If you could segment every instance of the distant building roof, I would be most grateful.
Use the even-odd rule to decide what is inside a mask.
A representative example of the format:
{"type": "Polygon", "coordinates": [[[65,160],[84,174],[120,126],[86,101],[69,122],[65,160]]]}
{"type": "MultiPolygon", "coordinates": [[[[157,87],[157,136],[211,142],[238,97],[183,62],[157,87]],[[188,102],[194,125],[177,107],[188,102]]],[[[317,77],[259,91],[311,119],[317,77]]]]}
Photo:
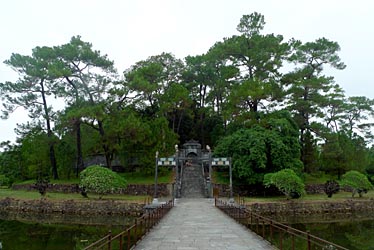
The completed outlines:
{"type": "Polygon", "coordinates": [[[201,149],[201,145],[198,141],[194,140],[189,140],[189,141],[183,144],[183,148],[192,148],[201,149]]]}

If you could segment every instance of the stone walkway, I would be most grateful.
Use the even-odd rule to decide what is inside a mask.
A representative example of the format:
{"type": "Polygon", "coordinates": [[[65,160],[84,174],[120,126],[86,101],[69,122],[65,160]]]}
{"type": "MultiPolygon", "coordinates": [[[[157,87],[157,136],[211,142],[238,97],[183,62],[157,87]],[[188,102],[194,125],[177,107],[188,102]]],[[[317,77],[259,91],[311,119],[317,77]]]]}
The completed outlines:
{"type": "Polygon", "coordinates": [[[179,199],[176,203],[176,205],[161,221],[157,226],[155,226],[135,248],[137,250],[214,250],[252,250],[275,249],[268,242],[263,240],[258,236],[236,222],[214,206],[214,200],[210,199],[179,199]]]}

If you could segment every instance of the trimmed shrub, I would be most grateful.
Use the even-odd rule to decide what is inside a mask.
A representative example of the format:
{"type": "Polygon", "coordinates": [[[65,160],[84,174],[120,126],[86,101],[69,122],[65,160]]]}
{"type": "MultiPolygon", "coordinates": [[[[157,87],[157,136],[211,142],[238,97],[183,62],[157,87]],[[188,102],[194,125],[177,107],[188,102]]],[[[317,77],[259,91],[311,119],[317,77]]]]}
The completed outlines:
{"type": "Polygon", "coordinates": [[[95,165],[92,166],[88,167],[80,173],[80,187],[84,196],[89,192],[100,194],[100,199],[104,194],[111,193],[121,188],[126,188],[126,180],[122,177],[108,168],[95,165]]]}
{"type": "Polygon", "coordinates": [[[359,197],[362,197],[363,193],[365,193],[369,190],[373,188],[373,186],[365,175],[357,171],[353,170],[351,170],[343,175],[342,177],[341,184],[343,186],[351,187],[353,189],[352,192],[352,198],[357,192],[359,195],[359,197]]]}
{"type": "Polygon", "coordinates": [[[298,198],[305,194],[305,187],[303,182],[301,178],[298,176],[296,174],[293,170],[289,169],[283,169],[283,170],[273,173],[266,174],[264,177],[264,185],[267,187],[273,185],[278,188],[281,192],[285,194],[287,198],[298,198]]]}

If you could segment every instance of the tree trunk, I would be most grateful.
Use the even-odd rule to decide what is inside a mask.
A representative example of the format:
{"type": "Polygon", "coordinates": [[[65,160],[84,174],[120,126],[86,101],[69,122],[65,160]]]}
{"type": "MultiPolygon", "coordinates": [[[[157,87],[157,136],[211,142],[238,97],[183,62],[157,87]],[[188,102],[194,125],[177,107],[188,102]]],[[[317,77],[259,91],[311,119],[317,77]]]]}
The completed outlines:
{"type": "Polygon", "coordinates": [[[102,146],[104,150],[105,160],[106,158],[106,164],[109,169],[112,169],[112,167],[111,163],[112,159],[111,155],[110,148],[107,144],[105,137],[105,132],[104,130],[102,121],[98,121],[99,131],[100,134],[102,139],[102,146]]]}
{"type": "Polygon", "coordinates": [[[53,139],[53,134],[51,129],[49,112],[48,111],[48,107],[45,95],[44,84],[44,80],[41,80],[40,84],[41,88],[41,94],[43,102],[43,106],[45,115],[47,130],[48,141],[49,147],[49,154],[51,165],[53,178],[58,180],[57,164],[55,156],[54,144],[53,139]]]}
{"type": "Polygon", "coordinates": [[[76,177],[78,177],[80,171],[83,170],[84,165],[82,153],[81,135],[81,122],[79,118],[76,122],[76,144],[77,152],[76,173],[76,177]]]}

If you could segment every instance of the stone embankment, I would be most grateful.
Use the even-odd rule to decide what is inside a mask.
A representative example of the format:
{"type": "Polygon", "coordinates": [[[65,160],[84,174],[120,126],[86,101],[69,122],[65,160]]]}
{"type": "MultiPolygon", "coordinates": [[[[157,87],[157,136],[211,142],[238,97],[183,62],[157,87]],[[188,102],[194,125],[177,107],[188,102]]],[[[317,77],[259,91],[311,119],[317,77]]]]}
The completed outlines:
{"type": "MultiPolygon", "coordinates": [[[[244,196],[255,196],[278,195],[283,195],[282,193],[278,191],[275,187],[265,188],[263,186],[247,185],[238,185],[233,187],[233,191],[235,195],[244,196]]],[[[324,184],[309,184],[305,185],[305,190],[307,194],[324,194],[324,184]]],[[[219,196],[224,197],[228,197],[230,193],[230,188],[228,184],[219,184],[213,183],[213,188],[218,192],[219,196]]],[[[342,191],[351,192],[352,190],[351,188],[347,187],[341,188],[342,191]]]]}
{"type": "MultiPolygon", "coordinates": [[[[119,194],[134,195],[153,195],[154,189],[154,185],[152,184],[148,185],[144,185],[128,184],[125,189],[121,189],[113,193],[119,194]]],[[[47,191],[48,192],[74,193],[80,193],[80,189],[78,184],[48,184],[47,191]]],[[[162,183],[158,185],[158,197],[164,197],[171,196],[172,192],[173,184],[166,184],[162,183]]],[[[25,190],[29,191],[38,190],[34,184],[14,184],[12,187],[13,190],[25,190]]]]}
{"type": "Polygon", "coordinates": [[[298,215],[321,214],[325,214],[329,213],[334,214],[350,214],[366,212],[374,212],[374,199],[356,199],[350,199],[338,201],[315,201],[311,202],[307,201],[303,201],[291,200],[283,202],[252,203],[248,203],[247,207],[250,211],[261,214],[266,216],[273,215],[298,215]]]}
{"type": "Polygon", "coordinates": [[[22,200],[11,198],[5,198],[0,201],[0,212],[11,212],[34,213],[57,213],[64,214],[97,215],[125,215],[133,217],[138,217],[144,212],[143,209],[144,204],[132,203],[122,201],[106,200],[84,200],[80,201],[74,200],[50,200],[46,199],[28,200],[22,200]]]}
{"type": "MultiPolygon", "coordinates": [[[[6,198],[1,200],[0,201],[0,212],[43,213],[82,215],[123,215],[133,217],[138,217],[144,213],[144,204],[134,203],[124,201],[104,200],[51,200],[42,198],[35,200],[6,198]]],[[[115,192],[116,194],[152,196],[154,191],[154,185],[136,185],[130,184],[124,189],[119,190],[115,192]]],[[[77,193],[82,192],[77,184],[49,184],[46,192],[77,193]]],[[[164,197],[171,196],[173,189],[173,184],[158,184],[158,197],[164,197]]],[[[24,190],[31,191],[38,190],[34,184],[17,184],[12,186],[12,190],[24,190]]]]}

